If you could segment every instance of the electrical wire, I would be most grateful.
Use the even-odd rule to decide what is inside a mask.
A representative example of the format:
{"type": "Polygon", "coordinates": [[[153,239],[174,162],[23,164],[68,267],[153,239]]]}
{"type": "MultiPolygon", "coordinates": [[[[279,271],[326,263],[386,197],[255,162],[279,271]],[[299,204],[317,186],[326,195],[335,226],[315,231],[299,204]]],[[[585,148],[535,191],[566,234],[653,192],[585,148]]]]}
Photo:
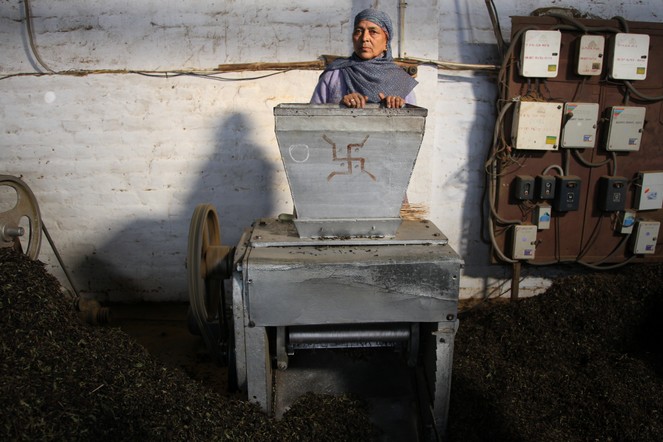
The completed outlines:
{"type": "Polygon", "coordinates": [[[47,71],[51,73],[56,72],[50,68],[42,59],[37,48],[35,41],[34,34],[32,26],[32,18],[30,2],[29,0],[23,0],[26,26],[28,39],[32,54],[38,63],[47,71]]]}
{"type": "Polygon", "coordinates": [[[491,21],[496,40],[499,56],[500,54],[500,59],[504,59],[505,55],[505,49],[506,43],[504,39],[499,21],[499,17],[493,0],[485,0],[485,3],[488,10],[489,17],[491,21]]]}

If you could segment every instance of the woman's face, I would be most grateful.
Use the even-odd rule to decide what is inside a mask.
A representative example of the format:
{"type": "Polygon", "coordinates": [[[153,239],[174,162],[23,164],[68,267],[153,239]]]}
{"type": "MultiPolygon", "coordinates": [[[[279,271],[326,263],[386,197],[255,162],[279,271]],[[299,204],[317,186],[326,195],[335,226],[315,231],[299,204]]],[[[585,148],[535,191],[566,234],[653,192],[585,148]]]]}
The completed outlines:
{"type": "Polygon", "coordinates": [[[353,33],[353,40],[354,52],[362,59],[367,60],[375,58],[382,55],[387,49],[388,34],[378,25],[366,20],[362,20],[356,26],[353,33]]]}

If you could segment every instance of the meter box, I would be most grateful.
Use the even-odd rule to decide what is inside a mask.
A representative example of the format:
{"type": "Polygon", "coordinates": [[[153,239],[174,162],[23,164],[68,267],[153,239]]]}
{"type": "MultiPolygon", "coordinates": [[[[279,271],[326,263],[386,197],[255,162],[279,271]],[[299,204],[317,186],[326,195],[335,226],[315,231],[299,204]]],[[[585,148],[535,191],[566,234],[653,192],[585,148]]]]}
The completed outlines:
{"type": "Polygon", "coordinates": [[[513,121],[512,134],[512,144],[517,149],[542,150],[557,150],[559,143],[559,136],[560,132],[563,107],[564,106],[560,103],[525,101],[520,101],[516,105],[513,121]]]}
{"type": "Polygon", "coordinates": [[[576,74],[581,75],[589,76],[596,75],[600,75],[603,68],[603,64],[605,44],[605,38],[600,35],[582,35],[578,41],[578,57],[576,69],[576,74]]]}
{"type": "Polygon", "coordinates": [[[565,148],[595,148],[599,107],[598,103],[565,103],[563,112],[564,118],[564,122],[561,134],[561,146],[565,148]]]}
{"type": "Polygon", "coordinates": [[[537,226],[533,225],[514,225],[512,233],[512,259],[518,260],[533,259],[535,258],[535,253],[537,230],[537,226]]]}
{"type": "Polygon", "coordinates": [[[635,238],[632,245],[634,254],[654,254],[656,246],[658,234],[660,226],[660,222],[654,221],[639,220],[635,227],[635,238]]]}
{"type": "Polygon", "coordinates": [[[643,172],[645,171],[639,173],[639,177],[640,185],[635,195],[635,202],[634,207],[638,210],[655,210],[663,208],[663,171],[659,171],[643,172]]]}
{"type": "Polygon", "coordinates": [[[606,147],[607,151],[639,151],[645,120],[646,108],[642,107],[615,106],[610,109],[606,147]]]}
{"type": "Polygon", "coordinates": [[[559,56],[561,41],[561,32],[548,30],[528,30],[524,34],[520,60],[520,74],[525,77],[546,78],[557,77],[559,66],[559,56]]]}
{"type": "Polygon", "coordinates": [[[646,79],[649,50],[649,45],[650,39],[649,35],[645,34],[617,33],[612,37],[611,42],[609,64],[609,76],[614,79],[623,80],[642,80],[646,79]]]}

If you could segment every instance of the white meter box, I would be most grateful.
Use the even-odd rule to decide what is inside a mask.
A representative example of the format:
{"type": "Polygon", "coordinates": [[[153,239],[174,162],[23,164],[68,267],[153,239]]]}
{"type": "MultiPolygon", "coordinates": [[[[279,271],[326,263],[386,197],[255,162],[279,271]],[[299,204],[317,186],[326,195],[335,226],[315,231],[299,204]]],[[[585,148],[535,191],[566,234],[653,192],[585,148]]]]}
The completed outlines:
{"type": "Polygon", "coordinates": [[[640,220],[636,225],[635,238],[633,244],[633,254],[654,254],[655,251],[660,224],[658,221],[650,221],[640,220]]]}
{"type": "Polygon", "coordinates": [[[521,75],[525,77],[546,78],[557,77],[559,66],[559,56],[561,41],[561,31],[556,31],[529,30],[524,33],[520,62],[521,75]]]}
{"type": "Polygon", "coordinates": [[[561,146],[565,148],[593,148],[595,147],[599,108],[598,103],[566,103],[564,107],[564,123],[561,135],[561,146]]]}
{"type": "Polygon", "coordinates": [[[559,137],[561,126],[561,122],[563,107],[562,103],[540,102],[521,101],[517,103],[513,120],[512,135],[512,144],[517,149],[542,150],[556,150],[559,145],[559,137]]]}
{"type": "Polygon", "coordinates": [[[525,259],[529,260],[535,258],[535,251],[537,231],[537,226],[533,225],[516,225],[513,227],[512,244],[512,259],[520,260],[525,259]]]}
{"type": "Polygon", "coordinates": [[[577,67],[576,71],[578,75],[585,75],[589,76],[596,75],[600,75],[602,71],[605,45],[605,38],[600,35],[583,35],[578,42],[578,54],[577,67]]]}
{"type": "Polygon", "coordinates": [[[663,171],[653,171],[649,172],[639,172],[640,186],[635,196],[635,208],[638,210],[655,210],[663,208],[663,171]]]}
{"type": "Polygon", "coordinates": [[[649,45],[650,39],[649,35],[644,34],[618,33],[612,38],[611,43],[609,65],[609,76],[614,79],[625,80],[644,80],[646,77],[649,52],[649,45]]]}
{"type": "Polygon", "coordinates": [[[611,108],[608,130],[606,149],[609,151],[638,151],[640,148],[642,133],[644,128],[646,109],[645,107],[634,107],[616,106],[611,108]]]}

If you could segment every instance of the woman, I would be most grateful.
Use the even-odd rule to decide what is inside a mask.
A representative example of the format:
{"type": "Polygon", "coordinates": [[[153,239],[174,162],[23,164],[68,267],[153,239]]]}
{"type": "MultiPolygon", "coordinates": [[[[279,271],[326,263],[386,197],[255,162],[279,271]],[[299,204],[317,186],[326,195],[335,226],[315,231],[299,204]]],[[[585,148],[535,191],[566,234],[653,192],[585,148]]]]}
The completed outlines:
{"type": "Polygon", "coordinates": [[[316,104],[327,103],[339,103],[352,108],[363,108],[365,104],[382,102],[386,107],[393,108],[403,107],[405,103],[414,104],[414,87],[419,83],[394,63],[390,44],[393,33],[391,20],[387,14],[374,9],[366,9],[355,16],[352,38],[354,51],[349,59],[338,59],[332,62],[321,75],[311,101],[316,104]]]}

